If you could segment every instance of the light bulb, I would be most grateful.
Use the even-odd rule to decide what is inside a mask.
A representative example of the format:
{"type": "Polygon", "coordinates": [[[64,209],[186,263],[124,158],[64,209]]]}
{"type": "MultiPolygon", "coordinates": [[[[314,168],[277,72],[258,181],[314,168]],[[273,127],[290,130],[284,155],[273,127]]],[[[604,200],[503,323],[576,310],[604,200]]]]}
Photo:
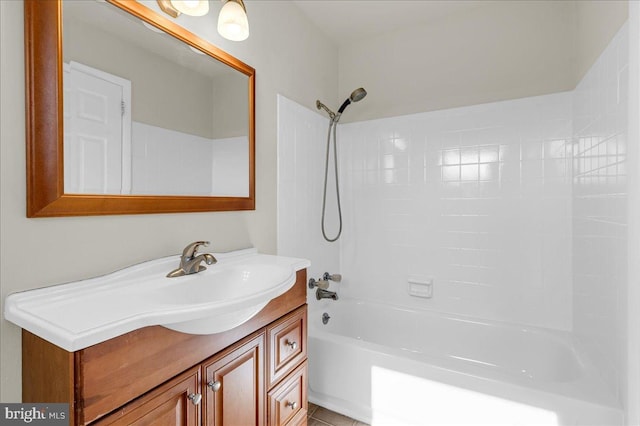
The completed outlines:
{"type": "Polygon", "coordinates": [[[218,31],[221,36],[232,41],[242,41],[249,37],[249,29],[247,16],[243,7],[239,3],[234,0],[228,0],[223,6],[220,12],[218,20],[218,31]]]}
{"type": "Polygon", "coordinates": [[[171,0],[171,5],[177,10],[181,13],[192,16],[203,16],[207,14],[209,10],[209,0],[171,0]]]}

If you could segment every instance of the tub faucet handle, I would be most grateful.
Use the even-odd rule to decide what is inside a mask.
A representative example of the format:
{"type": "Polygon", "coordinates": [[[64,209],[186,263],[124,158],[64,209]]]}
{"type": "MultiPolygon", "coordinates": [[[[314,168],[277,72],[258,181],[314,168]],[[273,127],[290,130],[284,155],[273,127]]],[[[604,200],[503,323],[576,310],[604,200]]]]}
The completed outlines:
{"type": "Polygon", "coordinates": [[[316,280],[312,278],[308,280],[308,287],[311,289],[318,288],[326,290],[329,286],[329,282],[328,281],[323,279],[317,280],[316,280]]]}
{"type": "Polygon", "coordinates": [[[330,274],[327,272],[326,271],[323,275],[322,279],[326,281],[328,281],[341,282],[342,278],[341,274],[330,274]]]}

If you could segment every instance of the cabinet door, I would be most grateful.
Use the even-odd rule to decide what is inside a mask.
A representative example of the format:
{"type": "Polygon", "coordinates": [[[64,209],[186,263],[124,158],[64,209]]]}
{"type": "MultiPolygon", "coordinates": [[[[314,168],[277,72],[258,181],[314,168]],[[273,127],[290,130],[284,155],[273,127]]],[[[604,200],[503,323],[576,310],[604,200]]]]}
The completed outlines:
{"type": "Polygon", "coordinates": [[[207,362],[203,363],[203,383],[204,405],[203,410],[204,420],[203,424],[209,426],[264,426],[265,419],[264,366],[264,333],[254,337],[240,342],[207,362]]]}
{"type": "Polygon", "coordinates": [[[180,375],[147,394],[126,405],[112,414],[94,423],[96,425],[132,425],[141,426],[145,425],[164,426],[200,426],[200,368],[194,368],[180,375]]]}

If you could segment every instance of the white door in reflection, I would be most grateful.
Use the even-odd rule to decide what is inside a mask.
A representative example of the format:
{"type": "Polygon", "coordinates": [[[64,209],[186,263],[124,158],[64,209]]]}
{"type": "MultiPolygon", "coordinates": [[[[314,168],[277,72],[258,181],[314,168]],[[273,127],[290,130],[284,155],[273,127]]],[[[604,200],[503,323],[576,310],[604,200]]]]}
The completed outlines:
{"type": "Polygon", "coordinates": [[[130,81],[78,63],[64,64],[64,159],[65,193],[116,194],[126,194],[130,192],[131,182],[130,150],[131,116],[130,110],[131,88],[130,81]]]}

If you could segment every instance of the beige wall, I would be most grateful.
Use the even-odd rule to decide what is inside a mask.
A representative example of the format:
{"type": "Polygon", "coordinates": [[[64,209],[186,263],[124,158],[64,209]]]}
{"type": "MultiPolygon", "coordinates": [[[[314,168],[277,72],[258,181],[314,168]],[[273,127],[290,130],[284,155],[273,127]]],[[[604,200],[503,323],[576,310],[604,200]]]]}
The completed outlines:
{"type": "Polygon", "coordinates": [[[214,79],[212,87],[213,111],[213,133],[212,137],[215,139],[248,135],[248,122],[247,118],[248,104],[248,88],[247,77],[240,73],[228,73],[214,79]]]}
{"type": "MultiPolygon", "coordinates": [[[[246,42],[235,43],[221,39],[215,32],[215,11],[204,18],[179,17],[178,22],[257,69],[256,108],[257,147],[256,211],[238,212],[31,219],[25,218],[25,171],[23,9],[21,1],[0,1],[0,95],[0,298],[2,305],[8,293],[97,276],[140,261],[177,253],[189,242],[198,239],[211,240],[213,250],[220,251],[253,245],[263,252],[274,253],[276,246],[276,94],[281,93],[311,108],[318,97],[333,99],[337,98],[337,47],[332,44],[287,1],[269,2],[247,2],[252,34],[246,42]]],[[[0,402],[15,402],[21,399],[21,380],[20,329],[3,319],[0,325],[0,402]]]]}
{"type": "Polygon", "coordinates": [[[628,15],[628,1],[616,0],[601,0],[597,1],[575,1],[576,13],[576,84],[581,80],[627,19],[628,15]]]}
{"type": "Polygon", "coordinates": [[[478,7],[450,15],[439,21],[388,33],[339,47],[339,93],[342,100],[357,87],[366,87],[368,97],[342,117],[343,122],[356,121],[484,103],[571,90],[594,61],[626,19],[627,2],[605,1],[599,2],[577,1],[500,1],[485,3],[478,7]]]}

